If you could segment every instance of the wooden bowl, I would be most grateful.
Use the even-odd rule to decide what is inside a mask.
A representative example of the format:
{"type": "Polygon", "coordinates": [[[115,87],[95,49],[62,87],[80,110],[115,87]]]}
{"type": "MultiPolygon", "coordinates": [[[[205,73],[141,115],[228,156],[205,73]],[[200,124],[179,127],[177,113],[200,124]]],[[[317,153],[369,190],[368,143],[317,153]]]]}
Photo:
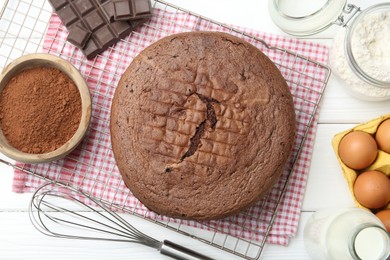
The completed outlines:
{"type": "Polygon", "coordinates": [[[25,153],[15,148],[9,144],[1,129],[0,130],[0,152],[12,159],[16,161],[30,163],[39,163],[48,162],[60,159],[64,157],[76,148],[83,138],[88,128],[91,117],[92,106],[91,103],[91,99],[88,87],[84,79],[78,70],[71,64],[67,61],[59,57],[48,54],[29,54],[16,59],[4,68],[0,75],[0,92],[2,91],[12,77],[26,69],[37,67],[50,67],[58,69],[66,74],[76,85],[80,93],[82,110],[80,123],[74,135],[65,143],[60,147],[53,151],[45,153],[37,154],[25,153]]]}

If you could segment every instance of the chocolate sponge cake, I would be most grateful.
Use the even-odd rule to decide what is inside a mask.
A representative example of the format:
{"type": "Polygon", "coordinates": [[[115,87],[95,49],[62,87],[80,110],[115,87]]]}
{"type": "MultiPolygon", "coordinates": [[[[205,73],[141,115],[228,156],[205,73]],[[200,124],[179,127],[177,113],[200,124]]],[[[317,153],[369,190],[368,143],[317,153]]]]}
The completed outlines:
{"type": "Polygon", "coordinates": [[[125,183],[134,195],[148,208],[160,214],[187,219],[217,219],[233,214],[251,205],[266,193],[278,179],[289,156],[293,144],[295,132],[295,115],[292,97],[285,81],[278,69],[260,50],[248,43],[232,35],[218,32],[192,32],[173,35],[162,39],[143,50],[132,62],[120,80],[113,99],[111,115],[111,135],[113,152],[120,172],[125,183]]]}

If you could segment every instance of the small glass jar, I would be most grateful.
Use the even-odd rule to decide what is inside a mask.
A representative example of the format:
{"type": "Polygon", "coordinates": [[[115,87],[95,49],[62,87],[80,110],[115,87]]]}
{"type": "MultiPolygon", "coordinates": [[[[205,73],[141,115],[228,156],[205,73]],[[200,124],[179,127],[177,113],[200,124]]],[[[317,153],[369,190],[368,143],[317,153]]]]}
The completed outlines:
{"type": "MultiPolygon", "coordinates": [[[[362,42],[368,45],[368,40],[386,42],[389,38],[382,39],[384,34],[390,37],[390,28],[385,28],[383,35],[380,33],[374,34],[366,29],[373,24],[369,24],[375,16],[382,15],[390,21],[390,3],[384,3],[371,6],[363,11],[358,7],[353,5],[347,4],[346,0],[333,0],[313,1],[314,2],[319,2],[318,10],[305,3],[309,11],[300,11],[301,15],[294,10],[294,6],[299,9],[305,0],[296,1],[282,0],[269,0],[269,10],[272,18],[279,27],[286,32],[293,35],[304,36],[315,34],[326,29],[335,24],[341,26],[340,30],[335,37],[333,47],[330,54],[330,65],[336,75],[346,83],[347,91],[354,96],[360,99],[370,101],[381,101],[390,99],[390,64],[379,57],[381,51],[385,51],[390,60],[390,53],[384,44],[381,44],[374,54],[372,58],[368,58],[373,51],[369,49],[370,45],[366,50],[362,42]]],[[[388,24],[384,19],[380,20],[383,24],[388,24]]]]}
{"type": "Polygon", "coordinates": [[[309,36],[320,32],[326,29],[335,23],[339,23],[338,20],[340,15],[345,11],[346,5],[346,0],[319,0],[315,1],[311,0],[301,0],[297,1],[285,0],[269,0],[268,7],[271,17],[277,26],[287,33],[296,36],[309,36]]]}
{"type": "Polygon", "coordinates": [[[390,255],[390,237],[380,220],[372,213],[366,210],[358,208],[347,208],[343,209],[331,209],[318,211],[311,216],[306,225],[304,231],[304,240],[306,249],[311,257],[319,260],[323,259],[336,260],[340,259],[347,260],[366,260],[371,259],[382,260],[389,259],[390,255]]]}

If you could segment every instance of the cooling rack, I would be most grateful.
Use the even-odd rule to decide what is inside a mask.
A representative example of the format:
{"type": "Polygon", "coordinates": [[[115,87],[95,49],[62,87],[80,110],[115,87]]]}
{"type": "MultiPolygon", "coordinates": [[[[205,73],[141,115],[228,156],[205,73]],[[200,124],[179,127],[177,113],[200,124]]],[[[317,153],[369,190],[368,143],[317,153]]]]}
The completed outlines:
{"type": "MultiPolygon", "coordinates": [[[[253,211],[250,209],[240,214],[241,223],[237,217],[215,222],[199,222],[188,225],[188,221],[173,219],[156,215],[148,211],[138,202],[129,204],[128,190],[124,187],[120,176],[115,174],[115,162],[111,154],[111,148],[105,141],[109,140],[108,118],[113,90],[105,86],[100,71],[104,66],[97,62],[86,64],[84,58],[73,51],[63,52],[68,43],[63,39],[56,39],[56,35],[46,36],[53,39],[45,43],[44,36],[48,29],[48,22],[52,14],[52,9],[46,0],[19,0],[15,1],[7,1],[0,14],[0,67],[25,54],[46,51],[69,60],[83,73],[87,81],[94,86],[91,90],[94,109],[91,126],[85,141],[80,145],[80,149],[69,155],[68,159],[42,165],[31,165],[2,161],[16,170],[24,172],[41,181],[54,181],[58,186],[71,185],[82,190],[112,207],[129,213],[180,233],[194,238],[225,251],[247,259],[259,259],[270,232],[290,180],[291,175],[317,113],[317,110],[330,75],[330,69],[325,65],[285,49],[272,46],[263,40],[255,37],[235,28],[228,26],[160,0],[153,1],[155,10],[159,10],[159,14],[162,19],[159,23],[146,23],[143,31],[133,32],[130,38],[123,39],[119,44],[130,46],[137,54],[148,44],[162,37],[173,33],[203,29],[227,32],[242,38],[256,46],[269,56],[280,70],[287,81],[293,94],[297,117],[297,133],[293,151],[280,180],[266,197],[257,204],[255,211],[265,213],[254,216],[253,211]],[[123,200],[119,203],[113,199],[124,196],[123,200]],[[235,232],[229,232],[229,226],[235,226],[235,232]],[[101,187],[101,192],[95,192],[94,187],[101,187]],[[95,172],[93,176],[82,173],[95,172]],[[256,223],[246,226],[246,222],[256,223]],[[210,232],[202,232],[198,230],[207,230],[210,232]],[[80,160],[81,157],[89,160],[80,160]],[[88,143],[93,139],[94,143],[88,143]]],[[[125,53],[116,53],[116,46],[107,50],[111,55],[100,59],[105,65],[112,64],[113,70],[106,73],[115,87],[124,66],[123,60],[135,58],[125,53]]]]}

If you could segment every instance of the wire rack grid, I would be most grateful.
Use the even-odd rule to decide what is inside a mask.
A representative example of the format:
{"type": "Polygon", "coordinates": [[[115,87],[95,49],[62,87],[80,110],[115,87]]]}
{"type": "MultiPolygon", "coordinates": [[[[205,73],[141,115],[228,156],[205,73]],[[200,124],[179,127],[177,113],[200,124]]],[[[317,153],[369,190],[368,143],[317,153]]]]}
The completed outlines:
{"type": "Polygon", "coordinates": [[[159,216],[148,211],[139,202],[128,205],[129,192],[124,186],[120,176],[114,175],[115,162],[111,153],[111,147],[101,140],[109,140],[109,117],[113,88],[107,88],[101,74],[102,65],[96,60],[87,62],[83,56],[78,54],[74,48],[69,52],[63,52],[69,44],[63,39],[57,39],[55,35],[45,35],[47,31],[52,9],[46,0],[20,0],[16,1],[7,1],[0,15],[0,67],[25,54],[47,51],[71,61],[73,65],[81,71],[88,82],[94,85],[91,91],[94,109],[91,125],[85,141],[81,144],[81,148],[70,154],[66,161],[62,160],[41,166],[22,164],[1,160],[1,162],[35,177],[41,181],[53,181],[59,185],[70,185],[83,191],[115,208],[154,222],[167,228],[197,239],[205,243],[247,259],[259,259],[289,182],[292,171],[301,151],[311,125],[317,114],[317,110],[330,75],[330,69],[324,65],[287,50],[269,45],[261,39],[247,34],[242,31],[183,9],[160,0],[154,0],[154,9],[158,11],[162,20],[157,23],[144,23],[145,30],[131,32],[130,36],[108,50],[109,55],[103,57],[103,64],[112,64],[110,71],[105,71],[115,87],[123,71],[136,54],[149,44],[163,37],[173,33],[203,29],[227,32],[242,38],[256,46],[269,56],[277,66],[287,81],[293,94],[298,124],[294,148],[282,177],[269,194],[257,204],[257,209],[264,213],[255,217],[251,209],[240,214],[244,223],[238,223],[237,218],[233,217],[226,220],[213,222],[200,222],[190,226],[185,221],[159,216]],[[126,53],[116,53],[116,48],[123,44],[135,50],[132,56],[126,53]],[[245,225],[245,221],[263,224],[262,229],[254,230],[259,225],[245,225]],[[234,233],[228,231],[231,224],[242,227],[234,233]],[[122,194],[125,198],[119,203],[114,199],[122,194]],[[79,161],[80,157],[88,157],[88,161],[79,161]],[[97,172],[92,175],[84,175],[83,172],[97,172]],[[95,187],[102,187],[99,192],[94,191],[95,187]],[[99,145],[101,149],[93,150],[99,145]],[[258,235],[262,239],[254,239],[258,235]],[[94,144],[88,144],[91,139],[94,144]]]}

